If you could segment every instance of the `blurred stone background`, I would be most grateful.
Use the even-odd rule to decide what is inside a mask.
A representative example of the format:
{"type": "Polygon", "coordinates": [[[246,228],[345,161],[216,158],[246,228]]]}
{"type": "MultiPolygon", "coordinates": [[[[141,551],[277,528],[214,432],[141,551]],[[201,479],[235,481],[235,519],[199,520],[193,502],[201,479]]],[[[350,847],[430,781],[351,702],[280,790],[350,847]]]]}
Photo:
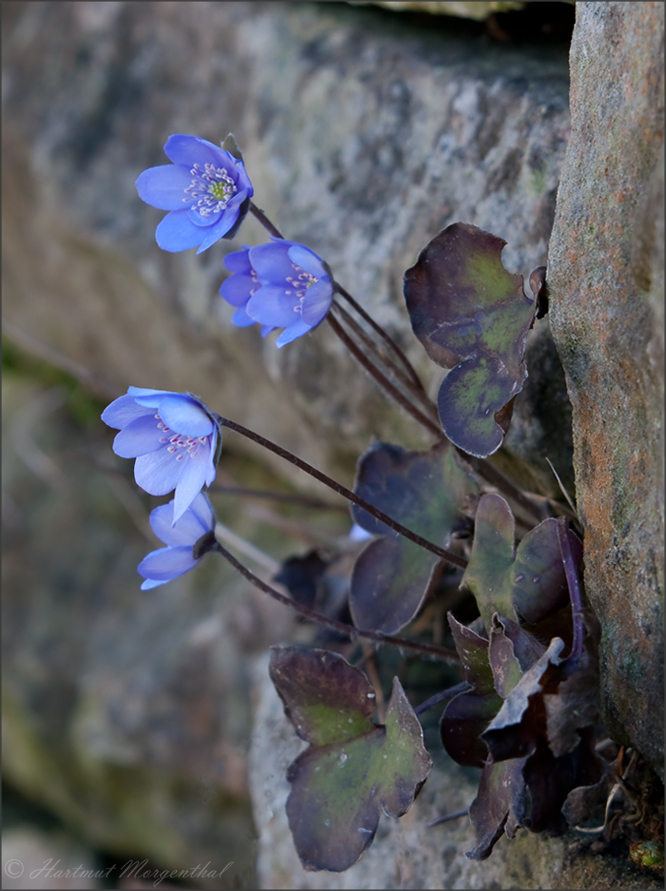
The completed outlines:
{"type": "MultiPolygon", "coordinates": [[[[3,752],[7,838],[2,861],[29,856],[40,866],[52,856],[110,872],[93,880],[100,887],[143,887],[140,875],[119,875],[124,861],[175,871],[204,866],[223,875],[193,882],[203,887],[484,887],[491,876],[496,887],[651,887],[653,877],[575,847],[577,839],[501,841],[489,864],[471,864],[462,854],[472,846],[468,827],[424,829],[426,820],[472,801],[475,777],[444,760],[406,819],[387,823],[355,874],[311,876],[296,863],[284,821],[285,769],[295,745],[275,703],[262,655],[268,645],[304,633],[283,608],[266,601],[212,556],[182,580],[142,593],[135,565],[156,544],[146,522],[155,501],[135,488],[131,463],[114,458],[112,432],[98,420],[102,407],[130,384],[199,393],[214,409],[259,431],[350,485],[355,461],[374,435],[412,447],[427,442],[400,411],[387,403],[324,325],[280,351],[252,329],[235,329],[218,294],[225,252],[266,240],[256,221],[247,219],[239,236],[204,253],[166,254],[156,247],[153,231],[162,214],[139,201],[133,182],[145,167],[167,162],[161,148],[171,132],[193,133],[215,142],[234,131],[255,187],[255,199],[287,236],[324,255],[338,278],[404,347],[434,395],[441,377],[412,335],[402,301],[402,275],[431,236],[454,220],[468,221],[506,238],[506,268],[524,275],[547,260],[559,179],[568,171],[549,263],[555,331],[574,404],[576,455],[571,432],[571,407],[548,319],[539,322],[529,342],[529,383],[517,406],[502,465],[511,467],[511,452],[527,461],[537,482],[553,491],[547,456],[581,504],[595,544],[587,591],[603,623],[608,613],[606,706],[620,741],[630,740],[659,768],[663,575],[662,369],[663,274],[661,177],[663,7],[652,3],[581,3],[572,46],[572,120],[569,109],[569,50],[574,4],[455,4],[7,2],[3,14],[3,651],[3,752]],[[608,378],[618,349],[623,357],[622,410],[605,435],[608,378]],[[629,416],[635,464],[599,477],[629,416]],[[583,237],[566,207],[583,217],[610,207],[594,238],[583,237]],[[566,316],[589,278],[584,306],[598,313],[594,320],[566,316]],[[641,615],[626,640],[616,630],[638,602],[641,615]],[[614,511],[588,510],[592,493],[616,499],[614,511]],[[599,406],[597,415],[578,411],[581,391],[599,406]],[[585,448],[585,423],[595,430],[594,459],[585,448]],[[611,555],[623,572],[598,574],[611,555]],[[612,330],[608,353],[593,353],[612,330]]],[[[298,509],[214,493],[219,519],[270,557],[254,567],[268,579],[270,562],[318,545],[334,550],[350,523],[333,496],[229,434],[218,483],[321,496],[331,510],[298,509]]],[[[6,870],[5,887],[35,887],[6,870]]]]}

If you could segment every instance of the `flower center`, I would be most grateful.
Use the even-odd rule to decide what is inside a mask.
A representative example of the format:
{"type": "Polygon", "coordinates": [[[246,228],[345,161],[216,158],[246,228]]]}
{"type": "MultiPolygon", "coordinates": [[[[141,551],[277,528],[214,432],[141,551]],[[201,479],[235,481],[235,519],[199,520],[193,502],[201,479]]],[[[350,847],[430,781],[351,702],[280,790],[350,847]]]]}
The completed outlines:
{"type": "Polygon", "coordinates": [[[206,217],[216,214],[225,209],[231,199],[238,190],[235,183],[225,168],[217,168],[211,164],[205,164],[204,169],[197,163],[191,168],[190,172],[193,178],[191,183],[185,190],[185,195],[183,202],[190,205],[190,209],[196,210],[201,216],[206,217]]]}
{"type": "Polygon", "coordinates": [[[251,297],[258,290],[261,285],[260,284],[256,270],[251,266],[250,271],[251,279],[253,283],[253,287],[251,287],[250,292],[251,297]]]}
{"type": "Polygon", "coordinates": [[[299,298],[300,303],[294,306],[294,312],[302,312],[302,303],[307,290],[313,285],[318,282],[318,278],[307,272],[297,265],[292,263],[292,267],[298,274],[296,278],[292,276],[287,276],[286,281],[291,285],[291,289],[285,290],[286,295],[293,295],[299,298]]]}
{"type": "Polygon", "coordinates": [[[205,436],[192,438],[181,434],[175,434],[163,423],[158,412],[154,417],[158,421],[157,427],[161,432],[160,443],[167,444],[167,451],[175,456],[175,460],[181,461],[186,457],[195,458],[199,445],[206,444],[209,437],[205,436]]]}

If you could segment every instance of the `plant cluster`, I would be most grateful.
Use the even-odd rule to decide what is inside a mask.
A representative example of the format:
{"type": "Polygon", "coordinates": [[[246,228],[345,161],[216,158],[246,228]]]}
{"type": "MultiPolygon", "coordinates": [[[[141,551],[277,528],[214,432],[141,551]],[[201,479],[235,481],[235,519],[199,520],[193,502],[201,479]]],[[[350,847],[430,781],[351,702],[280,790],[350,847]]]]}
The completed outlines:
{"type": "Polygon", "coordinates": [[[598,704],[597,622],[585,605],[580,574],[583,549],[573,510],[542,495],[521,490],[487,459],[501,447],[527,373],[524,355],[529,329],[548,310],[543,266],[530,275],[530,297],[523,292],[523,276],[508,273],[500,260],[505,241],[468,223],[452,223],[432,239],[405,274],[404,295],[413,331],[432,361],[447,370],[435,406],[410,362],[392,339],[335,279],[330,266],[306,246],[286,239],[253,202],[253,188],[234,138],[229,135],[220,148],[201,138],[175,134],[164,147],[171,164],[147,169],[136,182],[142,200],[168,212],[156,229],[157,244],[166,251],[207,250],[220,239],[233,239],[248,212],[268,230],[268,242],[227,253],[220,297],[235,308],[233,323],[241,327],[260,324],[262,337],[279,328],[279,349],[325,321],[388,395],[433,437],[433,446],[420,452],[376,440],[359,460],[354,489],[348,489],[262,436],[215,412],[194,395],[133,387],[104,410],[103,421],[119,430],[112,447],[119,456],[135,459],[135,482],[151,495],[175,497],[151,512],[152,529],[166,546],[149,554],[138,567],[145,590],[160,586],[192,569],[208,552],[220,553],[258,588],[347,641],[367,641],[366,649],[394,646],[458,666],[461,680],[414,709],[396,676],[385,715],[367,675],[337,652],[317,647],[277,646],[271,649],[270,674],[290,721],[309,747],[289,766],[288,818],[297,852],[305,868],[341,871],[355,863],[374,838],[381,810],[398,817],[409,809],[432,768],[418,714],[441,705],[441,743],[455,762],[482,769],[478,793],[468,812],[477,836],[470,858],[483,861],[503,834],[513,838],[518,828],[557,834],[583,820],[606,786],[608,768],[597,752],[598,704]],[[368,539],[354,563],[345,603],[315,611],[312,593],[327,566],[316,554],[286,562],[277,578],[292,592],[289,597],[251,572],[216,537],[216,515],[203,489],[214,481],[225,428],[234,430],[288,460],[349,500],[357,539],[368,539]],[[474,596],[477,616],[466,624],[448,612],[452,649],[413,631],[415,621],[444,582],[474,596]]]}

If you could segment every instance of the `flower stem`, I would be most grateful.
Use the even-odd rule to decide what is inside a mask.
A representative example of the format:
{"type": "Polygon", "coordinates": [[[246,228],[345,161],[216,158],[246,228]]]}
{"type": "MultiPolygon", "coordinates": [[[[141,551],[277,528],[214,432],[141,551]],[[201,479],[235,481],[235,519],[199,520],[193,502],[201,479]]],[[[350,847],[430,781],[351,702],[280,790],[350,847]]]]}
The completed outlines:
{"type": "Polygon", "coordinates": [[[421,403],[426,415],[430,416],[437,426],[439,420],[436,408],[427,395],[420,381],[414,382],[412,375],[406,374],[404,370],[393,362],[389,361],[384,350],[379,347],[340,303],[335,302],[335,309],[345,323],[357,338],[364,345],[372,352],[375,359],[382,363],[421,403]]]}
{"type": "Polygon", "coordinates": [[[418,715],[428,710],[432,707],[444,701],[451,699],[460,693],[464,693],[472,689],[472,685],[466,681],[463,681],[454,686],[438,693],[426,700],[413,710],[418,715]]]}
{"type": "Polygon", "coordinates": [[[430,828],[441,824],[455,820],[468,815],[469,813],[469,808],[465,808],[442,816],[431,821],[426,824],[426,828],[430,828]]]}
{"type": "Polygon", "coordinates": [[[298,603],[269,585],[253,573],[239,561],[220,543],[216,542],[210,549],[219,553],[238,571],[256,587],[276,600],[290,607],[311,621],[348,635],[352,640],[361,637],[383,644],[390,644],[401,647],[412,649],[446,662],[459,662],[459,657],[456,651],[392,635],[384,634],[380,632],[357,629],[353,626],[328,617],[310,608],[298,603]]]}
{"type": "Polygon", "coordinates": [[[251,200],[249,210],[258,220],[270,234],[276,238],[284,240],[284,237],[274,224],[268,219],[263,210],[259,209],[251,200]]]}
{"type": "Polygon", "coordinates": [[[467,560],[450,551],[444,549],[438,546],[408,529],[368,502],[364,499],[285,449],[262,436],[237,423],[219,415],[215,415],[218,422],[222,425],[240,434],[273,452],[296,466],[350,501],[363,509],[382,522],[395,532],[407,538],[420,546],[452,564],[463,568],[467,567],[467,560]]]}
{"type": "Polygon", "coordinates": [[[390,336],[364,309],[335,279],[333,283],[336,291],[342,295],[359,314],[391,348],[398,358],[416,387],[425,393],[421,380],[405,354],[390,336]]]}
{"type": "Polygon", "coordinates": [[[426,416],[404,396],[370,360],[367,356],[354,342],[344,330],[333,314],[329,313],[327,319],[333,330],[356,359],[394,400],[431,433],[441,439],[443,435],[437,425],[426,416]]]}
{"type": "Polygon", "coordinates": [[[347,508],[343,505],[331,503],[307,496],[236,486],[230,486],[215,482],[209,487],[209,492],[217,492],[227,495],[274,501],[287,504],[298,505],[308,509],[341,512],[346,512],[347,508]]]}

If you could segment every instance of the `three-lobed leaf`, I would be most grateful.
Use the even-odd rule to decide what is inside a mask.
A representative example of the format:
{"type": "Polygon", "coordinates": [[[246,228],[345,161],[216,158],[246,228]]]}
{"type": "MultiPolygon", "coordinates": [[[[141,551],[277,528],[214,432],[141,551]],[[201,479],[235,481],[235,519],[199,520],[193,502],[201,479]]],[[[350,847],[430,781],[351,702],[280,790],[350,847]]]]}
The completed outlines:
{"type": "MultiPolygon", "coordinates": [[[[479,488],[472,476],[462,467],[453,449],[446,443],[438,444],[428,451],[410,451],[394,445],[376,441],[360,460],[354,491],[390,516],[429,540],[447,548],[454,530],[465,528],[470,523],[466,513],[479,488]]],[[[351,579],[350,610],[356,627],[392,634],[404,627],[418,613],[440,559],[391,530],[355,505],[352,513],[356,522],[368,531],[382,537],[369,543],[356,562],[351,579]]]]}
{"type": "Polygon", "coordinates": [[[506,241],[468,223],[454,223],[435,236],[420,254],[416,264],[405,272],[404,292],[413,330],[431,358],[441,366],[452,369],[442,383],[438,398],[439,415],[445,435],[457,446],[469,454],[486,458],[500,447],[509,424],[513,400],[522,388],[527,372],[523,359],[527,335],[535,318],[536,300],[525,297],[522,276],[509,273],[502,264],[501,254],[506,241]]]}
{"type": "MultiPolygon", "coordinates": [[[[515,523],[510,507],[502,496],[495,494],[485,494],[479,501],[475,522],[475,536],[470,559],[463,578],[463,584],[467,585],[474,595],[486,629],[490,629],[493,613],[510,618],[512,614],[538,628],[540,624],[563,609],[569,601],[569,592],[558,537],[558,520],[549,518],[527,533],[515,549],[514,545],[515,523]]],[[[567,529],[566,533],[575,559],[579,564],[582,554],[582,544],[573,532],[567,529]]],[[[565,627],[557,630],[565,640],[571,636],[570,614],[562,614],[565,627]]]]}
{"type": "Polygon", "coordinates": [[[355,863],[374,838],[382,809],[391,816],[402,816],[410,808],[433,764],[424,746],[421,726],[398,680],[394,679],[393,690],[384,725],[376,725],[371,718],[374,709],[375,693],[363,674],[337,654],[318,649],[306,650],[294,647],[271,647],[270,676],[285,706],[285,712],[297,731],[311,745],[290,765],[287,777],[292,786],[287,805],[287,814],[296,850],[305,869],[343,871],[355,863]]]}

